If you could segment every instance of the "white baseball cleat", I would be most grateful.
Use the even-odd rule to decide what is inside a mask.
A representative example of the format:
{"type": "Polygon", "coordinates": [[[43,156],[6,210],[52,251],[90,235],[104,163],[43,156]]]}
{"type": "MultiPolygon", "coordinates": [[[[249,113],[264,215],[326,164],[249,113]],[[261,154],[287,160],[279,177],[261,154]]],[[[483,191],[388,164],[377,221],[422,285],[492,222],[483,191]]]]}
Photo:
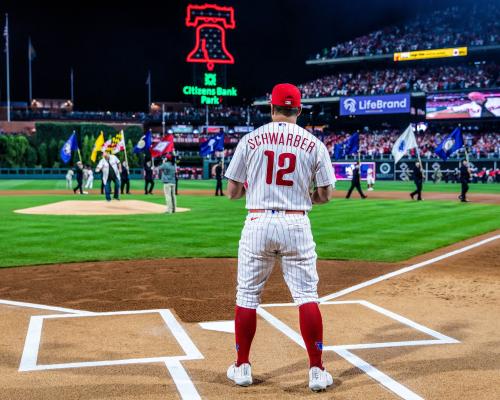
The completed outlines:
{"type": "Polygon", "coordinates": [[[325,370],[321,370],[320,368],[316,367],[312,367],[309,371],[309,387],[312,391],[317,392],[325,390],[329,386],[333,385],[333,380],[332,375],[325,370]]]}
{"type": "Polygon", "coordinates": [[[232,380],[237,385],[246,387],[252,384],[253,382],[252,378],[251,365],[247,363],[244,363],[237,367],[236,364],[232,364],[227,371],[227,375],[228,379],[232,380]]]}

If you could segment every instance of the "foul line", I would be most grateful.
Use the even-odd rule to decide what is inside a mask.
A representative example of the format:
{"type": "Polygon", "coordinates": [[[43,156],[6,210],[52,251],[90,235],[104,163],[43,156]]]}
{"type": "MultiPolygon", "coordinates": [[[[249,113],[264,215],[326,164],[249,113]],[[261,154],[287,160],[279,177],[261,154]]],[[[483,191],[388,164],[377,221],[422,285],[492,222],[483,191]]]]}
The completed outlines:
{"type": "Polygon", "coordinates": [[[429,260],[418,263],[378,277],[334,293],[323,297],[319,299],[320,302],[324,302],[353,292],[399,275],[415,270],[453,256],[470,250],[493,241],[499,239],[500,235],[494,235],[496,236],[482,240],[478,242],[433,258],[429,260]]]}
{"type": "Polygon", "coordinates": [[[38,309],[65,313],[76,314],[86,314],[84,315],[95,314],[92,312],[72,309],[60,307],[43,305],[39,304],[23,302],[6,300],[0,300],[0,304],[4,304],[4,305],[20,307],[38,309]]]}

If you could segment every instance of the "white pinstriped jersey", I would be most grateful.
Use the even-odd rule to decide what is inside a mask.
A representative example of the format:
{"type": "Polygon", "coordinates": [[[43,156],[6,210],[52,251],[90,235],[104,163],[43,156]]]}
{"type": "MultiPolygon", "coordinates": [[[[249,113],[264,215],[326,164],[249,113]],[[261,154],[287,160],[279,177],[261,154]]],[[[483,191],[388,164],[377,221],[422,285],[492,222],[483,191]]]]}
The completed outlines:
{"type": "Polygon", "coordinates": [[[246,204],[246,209],[289,210],[298,210],[309,211],[312,206],[309,190],[312,182],[319,188],[335,184],[335,178],[329,154],[324,144],[312,134],[295,124],[283,122],[271,122],[244,136],[239,143],[225,175],[229,179],[242,183],[247,183],[246,204]]]}

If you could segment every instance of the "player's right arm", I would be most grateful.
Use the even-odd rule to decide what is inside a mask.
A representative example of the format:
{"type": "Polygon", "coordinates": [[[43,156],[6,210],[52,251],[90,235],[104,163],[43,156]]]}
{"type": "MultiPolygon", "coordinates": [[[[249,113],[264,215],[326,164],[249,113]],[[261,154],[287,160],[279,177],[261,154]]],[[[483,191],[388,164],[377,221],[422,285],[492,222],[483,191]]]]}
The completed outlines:
{"type": "Polygon", "coordinates": [[[244,196],[245,192],[244,183],[238,182],[231,179],[229,179],[228,182],[227,190],[228,196],[229,199],[234,200],[238,199],[244,196]]]}
{"type": "Polygon", "coordinates": [[[314,191],[311,196],[312,203],[315,204],[324,204],[330,201],[333,195],[333,190],[331,185],[323,187],[317,187],[314,191]]]}

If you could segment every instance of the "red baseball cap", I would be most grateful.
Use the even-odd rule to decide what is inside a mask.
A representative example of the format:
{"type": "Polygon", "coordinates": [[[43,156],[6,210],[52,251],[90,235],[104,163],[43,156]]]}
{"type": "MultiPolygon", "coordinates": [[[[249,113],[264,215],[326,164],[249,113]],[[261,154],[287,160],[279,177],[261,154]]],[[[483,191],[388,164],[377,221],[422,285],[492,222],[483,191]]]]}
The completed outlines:
{"type": "Polygon", "coordinates": [[[274,86],[271,96],[271,104],[278,106],[292,108],[297,108],[301,106],[301,94],[299,89],[294,85],[287,83],[282,83],[274,86]]]}

